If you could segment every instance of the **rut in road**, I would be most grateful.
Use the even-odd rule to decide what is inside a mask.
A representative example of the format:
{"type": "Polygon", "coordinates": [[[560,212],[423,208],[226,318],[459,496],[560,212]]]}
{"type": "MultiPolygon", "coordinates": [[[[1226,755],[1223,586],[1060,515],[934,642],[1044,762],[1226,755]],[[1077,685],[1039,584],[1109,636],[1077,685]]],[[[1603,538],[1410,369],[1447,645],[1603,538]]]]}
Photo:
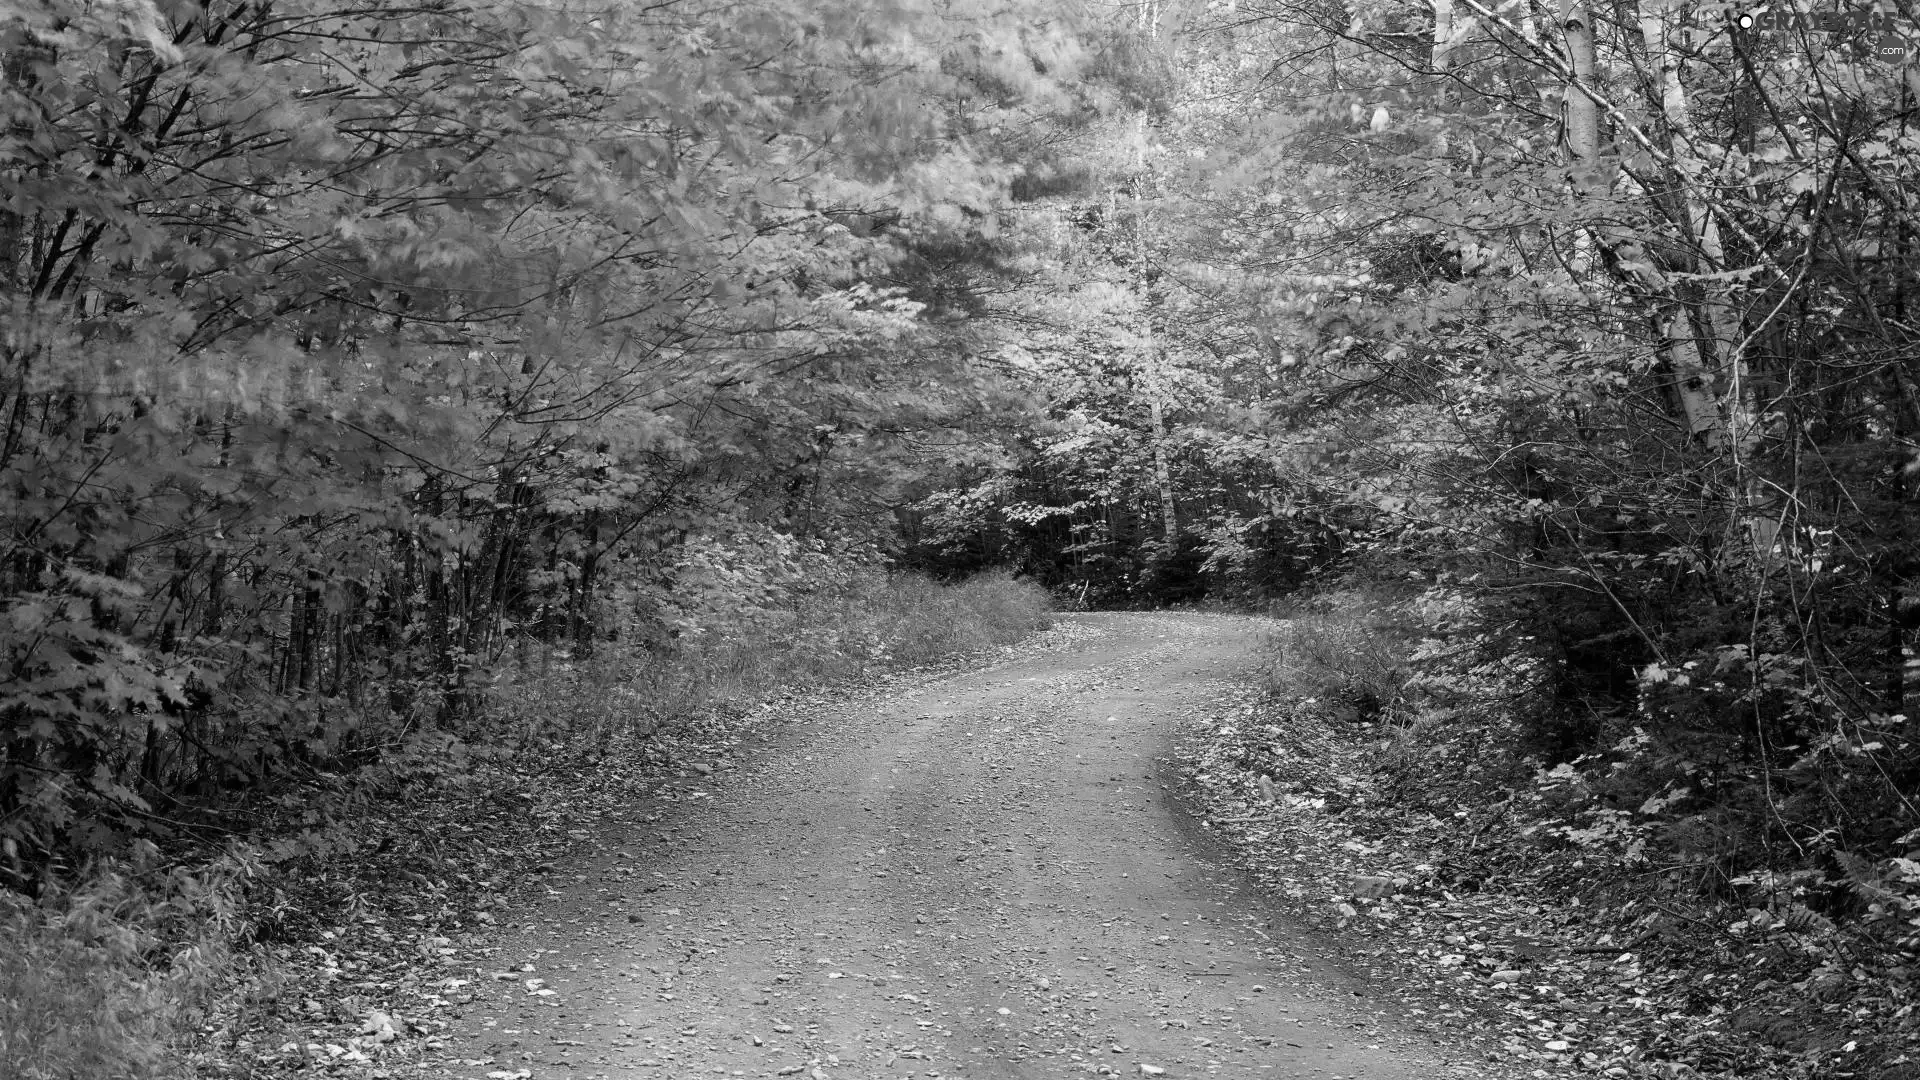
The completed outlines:
{"type": "Polygon", "coordinates": [[[1245,673],[1259,623],[1230,615],[1067,615],[1056,629],[971,672],[919,681],[824,711],[701,786],[712,795],[676,804],[665,823],[615,835],[542,912],[524,914],[498,955],[529,961],[514,982],[487,981],[450,1039],[440,1075],[566,1077],[1034,1078],[1091,1075],[1396,1078],[1445,1074],[1441,1051],[1358,1009],[1340,973],[1313,960],[1312,944],[1273,919],[1235,873],[1215,867],[1204,842],[1185,837],[1162,767],[1180,723],[1245,673]]]}

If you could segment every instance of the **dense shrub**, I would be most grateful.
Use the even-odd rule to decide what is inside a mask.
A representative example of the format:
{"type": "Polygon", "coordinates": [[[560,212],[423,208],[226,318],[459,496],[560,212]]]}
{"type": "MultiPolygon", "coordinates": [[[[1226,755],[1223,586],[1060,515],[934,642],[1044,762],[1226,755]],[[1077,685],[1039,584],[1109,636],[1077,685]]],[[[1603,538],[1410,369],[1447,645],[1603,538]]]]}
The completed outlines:
{"type": "Polygon", "coordinates": [[[1797,907],[1900,937],[1920,913],[1920,817],[1902,785],[1911,736],[1904,716],[1848,720],[1792,657],[1725,647],[1706,657],[1641,667],[1624,702],[1597,697],[1550,631],[1561,610],[1439,584],[1414,594],[1399,588],[1326,590],[1291,606],[1270,637],[1269,691],[1293,708],[1313,707],[1333,721],[1379,724],[1377,768],[1389,796],[1417,806],[1504,805],[1524,843],[1592,856],[1593,885],[1645,888],[1648,876],[1674,896],[1778,912],[1797,907]]]}

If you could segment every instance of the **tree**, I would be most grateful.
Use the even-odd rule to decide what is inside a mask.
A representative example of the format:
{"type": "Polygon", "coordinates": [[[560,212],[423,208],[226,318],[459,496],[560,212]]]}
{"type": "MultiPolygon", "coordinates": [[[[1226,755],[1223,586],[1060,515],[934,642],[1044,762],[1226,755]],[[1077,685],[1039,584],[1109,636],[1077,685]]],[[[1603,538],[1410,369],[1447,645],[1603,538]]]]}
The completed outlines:
{"type": "Polygon", "coordinates": [[[1263,5],[1200,28],[1216,44],[1291,60],[1246,94],[1243,148],[1226,197],[1213,204],[1217,258],[1248,276],[1225,275],[1212,311],[1222,340],[1251,340],[1293,362],[1268,382],[1269,452],[1374,520],[1377,556],[1540,599],[1522,623],[1556,648],[1569,712],[1586,716],[1551,753],[1574,753],[1639,722],[1667,733],[1707,729],[1758,761],[1781,788],[1755,835],[1879,846],[1916,824],[1895,777],[1912,775],[1914,747],[1890,736],[1913,701],[1912,552],[1913,366],[1903,330],[1912,219],[1890,178],[1912,167],[1898,133],[1913,100],[1904,70],[1863,52],[1877,33],[1864,14],[1805,33],[1805,25],[1744,27],[1709,13],[1650,3],[1618,9],[1563,2],[1555,25],[1534,8],[1460,3],[1435,7],[1263,5]],[[1856,774],[1821,793],[1778,771],[1839,731],[1850,745],[1877,744],[1879,779],[1856,774]],[[1289,114],[1277,121],[1259,108],[1267,94],[1289,114]]]}
{"type": "Polygon", "coordinates": [[[1034,63],[1060,36],[1022,15],[916,3],[686,3],[605,9],[557,3],[54,3],[0,8],[0,235],[8,332],[0,347],[5,698],[0,698],[0,839],[31,863],[159,824],[153,809],[293,768],[352,765],[424,724],[461,731],[483,707],[486,664],[510,641],[531,637],[582,652],[636,614],[607,604],[658,587],[672,545],[720,521],[766,522],[817,536],[846,530],[897,485],[910,440],[948,438],[1004,407],[955,292],[996,260],[994,209],[1010,170],[962,140],[983,109],[1055,93],[1034,63]]]}
{"type": "Polygon", "coordinates": [[[1153,521],[1176,521],[1208,588],[1245,597],[1298,584],[1298,572],[1370,565],[1398,580],[1463,582],[1495,616],[1488,648],[1535,648],[1552,661],[1556,707],[1537,719],[1538,753],[1568,757],[1610,745],[1637,724],[1673,742],[1705,737],[1772,785],[1743,810],[1751,827],[1726,873],[1784,845],[1885,847],[1919,823],[1905,794],[1920,754],[1901,726],[1914,709],[1916,401],[1910,320],[1912,260],[1911,70],[1872,52],[1889,21],[1862,8],[1830,18],[1748,21],[1662,3],[1512,5],[1446,4],[1209,4],[1157,47],[1179,74],[1150,118],[1154,155],[1129,155],[1133,129],[1110,123],[1085,151],[1092,191],[1061,192],[1034,207],[1035,285],[1008,315],[1029,328],[1023,359],[1057,427],[1035,433],[1016,465],[931,499],[955,549],[1019,560],[1088,602],[1141,603],[1153,521]],[[1135,349],[1163,358],[1169,392],[1157,419],[1118,358],[1135,349]],[[1844,742],[1870,769],[1821,756],[1844,742]]]}

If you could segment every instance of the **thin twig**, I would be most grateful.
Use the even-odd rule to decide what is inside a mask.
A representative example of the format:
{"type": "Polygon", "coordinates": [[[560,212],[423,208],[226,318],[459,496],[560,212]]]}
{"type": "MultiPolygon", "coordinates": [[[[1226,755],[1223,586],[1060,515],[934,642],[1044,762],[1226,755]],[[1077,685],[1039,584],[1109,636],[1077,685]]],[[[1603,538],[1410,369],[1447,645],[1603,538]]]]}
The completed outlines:
{"type": "Polygon", "coordinates": [[[1630,952],[1659,935],[1659,930],[1648,930],[1625,943],[1617,945],[1587,945],[1570,947],[1567,951],[1577,954],[1601,954],[1630,952]]]}

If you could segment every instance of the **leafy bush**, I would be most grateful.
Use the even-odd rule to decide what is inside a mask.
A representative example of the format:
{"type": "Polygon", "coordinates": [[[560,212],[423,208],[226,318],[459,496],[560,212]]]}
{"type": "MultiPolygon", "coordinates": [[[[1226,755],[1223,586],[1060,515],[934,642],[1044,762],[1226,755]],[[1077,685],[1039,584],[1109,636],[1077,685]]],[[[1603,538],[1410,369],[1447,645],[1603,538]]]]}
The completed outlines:
{"type": "Polygon", "coordinates": [[[1331,718],[1383,723],[1376,768],[1388,796],[1410,806],[1502,805],[1513,843],[1543,853],[1564,852],[1594,887],[1645,890],[1648,874],[1671,896],[1774,914],[1797,910],[1890,942],[1918,930],[1913,845],[1920,840],[1920,820],[1902,782],[1910,778],[1913,742],[1907,717],[1872,714],[1857,719],[1800,657],[1727,645],[1640,668],[1633,700],[1603,711],[1605,700],[1567,695],[1566,683],[1582,678],[1539,630],[1563,612],[1438,584],[1414,595],[1393,586],[1328,589],[1291,604],[1269,640],[1268,690],[1295,711],[1308,706],[1331,718]],[[1592,714],[1579,724],[1565,715],[1578,707],[1592,714]]]}

